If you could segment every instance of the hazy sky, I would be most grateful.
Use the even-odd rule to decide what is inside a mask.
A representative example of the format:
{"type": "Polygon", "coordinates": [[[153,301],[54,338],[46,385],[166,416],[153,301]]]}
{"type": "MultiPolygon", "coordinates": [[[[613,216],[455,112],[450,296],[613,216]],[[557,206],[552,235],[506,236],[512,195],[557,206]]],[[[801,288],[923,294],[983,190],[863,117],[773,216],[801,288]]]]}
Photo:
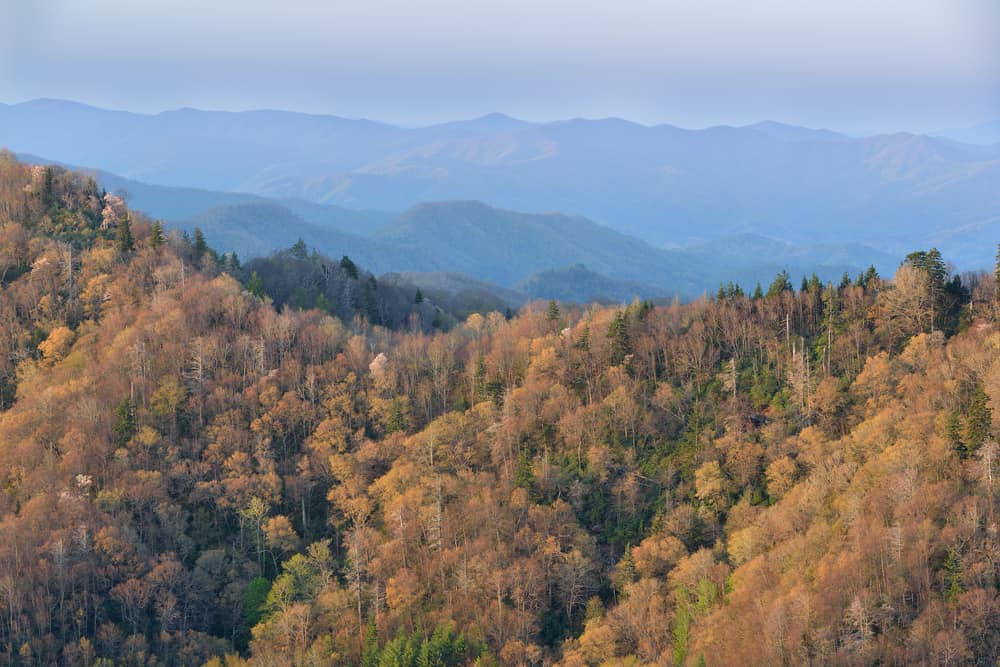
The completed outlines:
{"type": "Polygon", "coordinates": [[[38,97],[68,98],[100,106],[152,112],[184,106],[218,109],[278,108],[416,124],[502,112],[532,120],[618,116],[646,123],[667,122],[690,127],[771,119],[848,131],[929,130],[968,125],[1000,117],[1000,0],[570,0],[281,0],[0,0],[0,102],[12,103],[38,97]]]}

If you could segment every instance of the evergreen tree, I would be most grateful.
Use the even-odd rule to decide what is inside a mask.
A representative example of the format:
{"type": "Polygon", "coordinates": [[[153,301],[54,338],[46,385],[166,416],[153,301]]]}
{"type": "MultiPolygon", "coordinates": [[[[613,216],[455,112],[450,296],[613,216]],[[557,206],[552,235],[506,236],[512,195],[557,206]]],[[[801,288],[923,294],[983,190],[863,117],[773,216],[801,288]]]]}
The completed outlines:
{"type": "Polygon", "coordinates": [[[845,271],[842,276],[839,286],[840,290],[848,287],[852,285],[851,279],[847,271],[845,271]]]}
{"type": "Polygon", "coordinates": [[[777,296],[784,292],[789,292],[794,291],[787,272],[783,270],[777,274],[774,280],[769,287],[766,296],[769,298],[777,296]]]}
{"type": "Polygon", "coordinates": [[[943,566],[944,592],[946,601],[951,605],[955,605],[964,590],[962,579],[962,570],[960,558],[956,550],[953,548],[949,550],[943,566]]]}
{"type": "Polygon", "coordinates": [[[822,283],[820,279],[817,274],[813,272],[810,277],[807,288],[809,292],[815,295],[820,293],[822,289],[822,283]]]}
{"type": "Polygon", "coordinates": [[[981,384],[977,384],[973,392],[966,419],[966,447],[969,454],[973,453],[984,444],[991,434],[992,422],[992,411],[988,404],[989,399],[981,384]]]}
{"type": "Polygon", "coordinates": [[[967,449],[963,440],[962,427],[962,422],[960,414],[957,410],[953,410],[948,413],[945,423],[945,428],[946,436],[952,448],[964,459],[967,455],[967,449]]]}
{"type": "Polygon", "coordinates": [[[54,182],[54,175],[52,167],[46,167],[44,171],[41,198],[43,203],[46,208],[51,208],[55,205],[54,182]]]}
{"type": "Polygon", "coordinates": [[[117,225],[116,234],[116,245],[118,252],[124,255],[130,253],[134,248],[134,241],[131,229],[130,219],[127,214],[121,222],[117,225]]]}
{"type": "Polygon", "coordinates": [[[264,293],[262,281],[257,271],[253,271],[246,285],[246,288],[248,292],[257,297],[263,297],[264,293]]]}
{"type": "Polygon", "coordinates": [[[250,630],[262,620],[266,600],[271,588],[271,582],[264,577],[258,576],[249,582],[243,595],[243,622],[238,636],[237,644],[247,645],[250,637],[250,630]]]}
{"type": "Polygon", "coordinates": [[[194,257],[196,261],[200,261],[206,253],[208,249],[207,243],[202,231],[200,228],[196,227],[194,231],[194,240],[193,245],[194,257]]]}
{"type": "Polygon", "coordinates": [[[303,239],[299,238],[295,244],[291,248],[291,253],[294,258],[305,260],[308,256],[308,249],[306,244],[303,239]]]}
{"type": "Polygon", "coordinates": [[[873,286],[874,281],[880,278],[874,266],[870,265],[868,269],[859,275],[856,281],[856,284],[864,288],[868,288],[869,286],[873,286]]]}
{"type": "Polygon", "coordinates": [[[163,223],[159,221],[155,221],[152,226],[150,237],[150,245],[154,248],[159,248],[164,242],[163,223]]]}
{"type": "Polygon", "coordinates": [[[389,415],[386,421],[385,429],[387,433],[391,433],[406,430],[406,418],[401,398],[397,396],[392,399],[389,415]]]}
{"type": "Polygon", "coordinates": [[[759,281],[757,281],[752,297],[754,301],[762,299],[764,295],[763,292],[762,287],[759,281]]]}
{"type": "Polygon", "coordinates": [[[359,277],[358,269],[354,262],[344,255],[340,261],[340,266],[342,270],[344,270],[351,279],[357,280],[359,277]]]}
{"type": "Polygon", "coordinates": [[[424,299],[422,292],[418,286],[414,299],[414,304],[419,304],[423,303],[424,299]]]}
{"type": "Polygon", "coordinates": [[[366,630],[364,640],[361,663],[362,667],[378,667],[379,663],[379,646],[377,629],[375,617],[371,615],[366,630]]]}
{"type": "Polygon", "coordinates": [[[136,426],[134,414],[134,409],[129,399],[123,399],[116,408],[114,422],[112,427],[114,444],[118,447],[125,447],[135,434],[136,430],[136,426]]]}
{"type": "Polygon", "coordinates": [[[1000,244],[998,244],[998,248],[996,258],[994,274],[994,295],[995,309],[998,316],[998,322],[1000,322],[1000,244]]]}
{"type": "Polygon", "coordinates": [[[555,300],[550,300],[548,304],[548,320],[553,323],[558,321],[560,316],[560,312],[558,304],[555,300]]]}
{"type": "Polygon", "coordinates": [[[324,312],[329,312],[329,302],[324,292],[320,292],[315,301],[314,308],[315,308],[324,312]]]}
{"type": "Polygon", "coordinates": [[[608,331],[608,336],[611,340],[611,365],[620,365],[631,352],[631,343],[627,318],[623,311],[618,311],[613,318],[608,331]]]}

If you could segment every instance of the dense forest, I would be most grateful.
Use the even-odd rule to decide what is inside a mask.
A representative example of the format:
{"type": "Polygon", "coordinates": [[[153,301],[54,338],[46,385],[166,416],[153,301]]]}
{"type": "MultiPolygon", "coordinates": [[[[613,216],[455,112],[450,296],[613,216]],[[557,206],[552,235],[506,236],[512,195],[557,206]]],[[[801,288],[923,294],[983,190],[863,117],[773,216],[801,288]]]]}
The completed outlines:
{"type": "Polygon", "coordinates": [[[554,302],[529,304],[516,313],[476,313],[456,322],[403,286],[384,286],[349,260],[331,261],[300,247],[246,265],[212,250],[203,236],[174,236],[80,174],[56,168],[29,167],[0,154],[0,662],[12,665],[515,665],[707,665],[860,664],[996,665],[1000,652],[995,417],[1000,392],[1000,285],[993,274],[954,276],[936,249],[912,253],[891,279],[868,273],[825,284],[814,277],[794,286],[786,274],[749,293],[730,283],[716,295],[687,304],[569,307],[554,302]]]}

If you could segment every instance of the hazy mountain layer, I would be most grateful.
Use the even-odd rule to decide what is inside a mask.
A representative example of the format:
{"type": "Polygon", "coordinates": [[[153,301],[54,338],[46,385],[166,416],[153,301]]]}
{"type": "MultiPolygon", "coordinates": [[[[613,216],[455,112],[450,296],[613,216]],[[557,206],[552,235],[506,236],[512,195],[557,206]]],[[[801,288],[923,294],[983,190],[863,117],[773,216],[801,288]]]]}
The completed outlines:
{"type": "Polygon", "coordinates": [[[131,178],[173,185],[248,192],[363,208],[402,210],[423,201],[469,199],[520,210],[561,211],[590,218],[660,246],[680,245],[748,232],[804,243],[854,240],[902,253],[906,248],[940,242],[959,267],[987,267],[999,229],[994,217],[1000,208],[1000,147],[967,146],[954,141],[904,133],[860,138],[772,123],[690,130],[664,125],[649,127],[615,119],[528,123],[498,115],[410,130],[369,121],[270,111],[235,113],[180,110],[151,115],[107,111],[67,102],[39,100],[0,108],[0,145],[81,164],[94,164],[131,178]],[[963,244],[947,245],[958,227],[970,230],[963,244]]]}

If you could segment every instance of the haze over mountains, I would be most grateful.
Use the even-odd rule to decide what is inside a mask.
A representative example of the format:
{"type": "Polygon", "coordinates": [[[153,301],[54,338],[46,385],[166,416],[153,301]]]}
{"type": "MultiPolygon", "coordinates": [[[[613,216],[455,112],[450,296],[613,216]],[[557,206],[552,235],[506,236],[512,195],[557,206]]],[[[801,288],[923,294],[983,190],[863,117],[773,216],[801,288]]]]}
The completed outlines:
{"type": "Polygon", "coordinates": [[[937,245],[962,269],[989,266],[1000,231],[1000,145],[969,145],[950,139],[900,133],[861,138],[769,122],[748,126],[687,130],[667,125],[648,127],[617,119],[530,123],[500,115],[411,129],[363,120],[272,111],[233,113],[184,109],[151,115],[104,110],[70,102],[40,100],[0,107],[0,145],[53,160],[105,170],[99,177],[106,189],[128,189],[132,205],[185,227],[200,226],[221,248],[257,255],[301,238],[327,252],[349,254],[374,271],[454,271],[511,287],[543,271],[563,271],[579,263],[607,279],[645,285],[653,292],[697,294],[725,280],[754,280],[784,266],[828,267],[830,275],[880,262],[889,269],[909,249],[937,245]],[[521,214],[513,211],[558,211],[564,215],[521,214]]]}

